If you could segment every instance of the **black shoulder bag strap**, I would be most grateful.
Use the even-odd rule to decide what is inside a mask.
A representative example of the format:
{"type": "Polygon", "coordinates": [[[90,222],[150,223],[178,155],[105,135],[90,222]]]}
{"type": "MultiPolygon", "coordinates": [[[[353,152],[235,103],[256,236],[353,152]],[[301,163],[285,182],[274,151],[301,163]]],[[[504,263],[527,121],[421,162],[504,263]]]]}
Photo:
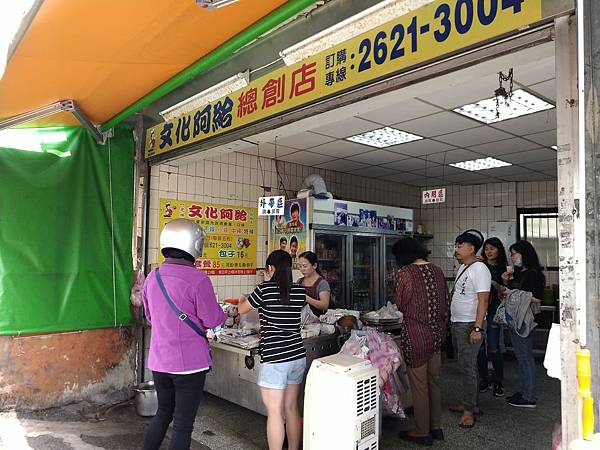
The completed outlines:
{"type": "Polygon", "coordinates": [[[158,268],[156,271],[156,279],[164,297],[167,301],[172,310],[178,315],[179,319],[185,323],[208,342],[208,339],[205,332],[199,327],[184,313],[176,306],[169,296],[167,292],[163,282],[158,268]]]}
{"type": "Polygon", "coordinates": [[[465,266],[465,268],[459,273],[454,282],[451,293],[450,294],[450,301],[452,301],[455,290],[459,280],[462,276],[467,270],[470,266],[479,261],[475,260],[477,261],[474,261],[465,266]]]}

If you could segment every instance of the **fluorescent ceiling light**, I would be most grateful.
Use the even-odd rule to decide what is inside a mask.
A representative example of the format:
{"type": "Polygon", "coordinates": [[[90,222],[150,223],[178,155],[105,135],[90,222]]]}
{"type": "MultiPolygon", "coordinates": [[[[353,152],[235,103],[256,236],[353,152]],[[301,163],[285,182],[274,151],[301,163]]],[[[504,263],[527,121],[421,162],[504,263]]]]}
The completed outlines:
{"type": "MultiPolygon", "coordinates": [[[[44,152],[43,144],[56,144],[67,141],[67,133],[63,131],[42,131],[35,129],[6,129],[0,131],[0,147],[41,153],[44,152]]],[[[61,157],[70,156],[69,152],[62,152],[55,149],[47,149],[46,152],[54,154],[61,157]]]]}
{"type": "Polygon", "coordinates": [[[465,170],[470,171],[476,171],[489,169],[503,167],[511,166],[513,164],[493,158],[489,157],[485,158],[449,164],[451,166],[465,170]]]}
{"type": "Polygon", "coordinates": [[[346,140],[378,148],[383,148],[406,143],[422,139],[423,137],[389,127],[386,127],[377,129],[349,137],[346,140]]]}
{"type": "Polygon", "coordinates": [[[4,73],[6,66],[25,30],[21,28],[29,26],[29,22],[33,17],[27,18],[31,11],[34,15],[42,2],[34,0],[14,0],[6,1],[0,1],[0,80],[4,73]]]}
{"type": "Polygon", "coordinates": [[[280,55],[287,66],[291,65],[318,53],[328,48],[333,47],[341,43],[389,21],[391,17],[399,17],[429,2],[431,0],[419,0],[408,2],[404,0],[385,0],[318,33],[292,46],[281,51],[280,55]]]}
{"type": "Polygon", "coordinates": [[[486,99],[454,109],[455,112],[487,124],[503,121],[554,108],[555,106],[536,96],[522,89],[514,91],[508,106],[503,98],[499,98],[499,117],[497,117],[496,110],[496,97],[486,99]]]}
{"type": "Polygon", "coordinates": [[[245,87],[249,85],[249,70],[239,73],[197,94],[174,105],[164,110],[159,113],[165,121],[168,121],[190,112],[202,106],[245,87]]]}

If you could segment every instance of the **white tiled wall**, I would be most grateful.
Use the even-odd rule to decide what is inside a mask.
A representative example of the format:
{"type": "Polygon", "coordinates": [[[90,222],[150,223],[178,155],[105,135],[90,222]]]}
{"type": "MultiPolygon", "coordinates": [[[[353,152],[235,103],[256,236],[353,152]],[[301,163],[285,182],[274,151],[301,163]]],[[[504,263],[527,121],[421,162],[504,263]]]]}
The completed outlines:
{"type": "MultiPolygon", "coordinates": [[[[151,175],[150,212],[148,260],[150,264],[156,264],[158,253],[158,212],[160,198],[175,198],[181,200],[207,201],[235,206],[256,207],[260,196],[284,193],[277,175],[274,160],[240,153],[230,153],[213,159],[201,160],[185,165],[164,164],[152,168],[151,175]],[[271,192],[267,192],[261,186],[271,187],[271,192]]],[[[306,176],[316,173],[324,177],[328,189],[336,198],[395,206],[401,206],[415,209],[417,221],[421,189],[392,182],[386,182],[328,170],[316,169],[292,163],[278,162],[279,173],[289,197],[295,196],[306,176]]],[[[259,278],[255,276],[213,276],[212,281],[220,298],[237,297],[252,290],[259,278]]],[[[266,258],[267,218],[260,218],[258,226],[259,232],[259,248],[257,262],[259,267],[263,266],[266,258]]]]}
{"type": "Polygon", "coordinates": [[[453,244],[457,235],[464,230],[473,228],[487,233],[488,223],[501,220],[517,220],[517,208],[526,207],[557,207],[557,186],[556,182],[512,182],[464,186],[456,185],[446,187],[446,203],[420,206],[420,219],[427,233],[433,234],[434,238],[426,243],[431,252],[430,260],[439,265],[450,277],[455,260],[446,256],[447,243],[453,244]]]}

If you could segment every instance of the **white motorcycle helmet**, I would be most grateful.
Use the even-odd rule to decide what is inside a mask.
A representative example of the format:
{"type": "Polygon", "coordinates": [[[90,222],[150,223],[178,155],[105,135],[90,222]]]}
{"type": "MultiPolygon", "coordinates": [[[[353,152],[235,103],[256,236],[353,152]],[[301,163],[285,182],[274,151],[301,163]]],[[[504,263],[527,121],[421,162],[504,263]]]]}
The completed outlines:
{"type": "Polygon", "coordinates": [[[191,220],[182,218],[178,218],[166,224],[163,229],[160,235],[160,248],[164,256],[164,250],[170,248],[177,249],[186,252],[195,259],[199,258],[202,254],[203,245],[206,235],[204,231],[198,224],[191,220]]]}

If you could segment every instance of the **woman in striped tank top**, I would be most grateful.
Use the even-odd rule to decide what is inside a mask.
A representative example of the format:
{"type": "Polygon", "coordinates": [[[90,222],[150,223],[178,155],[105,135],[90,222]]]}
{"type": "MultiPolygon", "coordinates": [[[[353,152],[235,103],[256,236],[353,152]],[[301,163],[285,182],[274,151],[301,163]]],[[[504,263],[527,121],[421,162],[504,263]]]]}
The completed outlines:
{"type": "Polygon", "coordinates": [[[248,297],[242,296],[238,308],[241,314],[247,313],[253,308],[258,310],[260,321],[260,344],[261,368],[258,381],[263,401],[267,410],[267,435],[269,450],[281,450],[287,432],[289,450],[299,450],[301,437],[301,421],[298,402],[301,384],[303,380],[306,367],[306,354],[300,333],[301,311],[306,301],[306,288],[292,282],[292,260],[290,255],[282,250],[276,250],[269,255],[266,262],[265,281],[257,286],[248,297]]]}

